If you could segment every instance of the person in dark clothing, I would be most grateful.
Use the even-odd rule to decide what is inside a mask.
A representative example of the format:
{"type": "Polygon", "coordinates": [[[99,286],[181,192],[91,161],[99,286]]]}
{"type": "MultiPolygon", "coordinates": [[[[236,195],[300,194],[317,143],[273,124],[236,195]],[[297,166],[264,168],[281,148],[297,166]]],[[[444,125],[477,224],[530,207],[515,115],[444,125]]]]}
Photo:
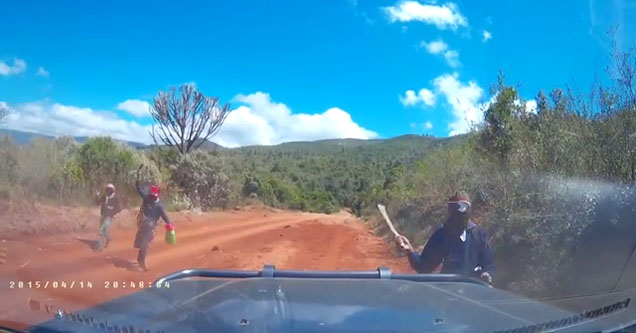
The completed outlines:
{"type": "Polygon", "coordinates": [[[99,235],[97,247],[97,251],[101,251],[109,245],[111,239],[110,238],[109,229],[113,219],[122,209],[118,199],[115,192],[115,188],[113,184],[107,184],[105,191],[105,195],[102,201],[100,213],[101,213],[101,221],[99,229],[99,235]]]}
{"type": "Polygon", "coordinates": [[[141,186],[139,179],[140,166],[137,173],[136,189],[143,200],[139,213],[138,220],[138,230],[134,242],[134,247],[139,249],[137,260],[140,270],[147,271],[146,258],[149,246],[155,235],[155,229],[160,217],[165,222],[166,226],[171,225],[171,222],[165,211],[164,207],[159,199],[159,186],[153,185],[147,190],[141,186]]]}
{"type": "Polygon", "coordinates": [[[431,273],[442,263],[441,273],[460,274],[467,276],[481,279],[491,284],[495,269],[492,250],[484,231],[470,220],[471,204],[468,195],[463,191],[457,191],[453,196],[449,198],[447,206],[449,215],[442,227],[435,231],[426,244],[421,253],[417,253],[406,237],[401,235],[397,237],[397,241],[403,250],[407,253],[410,264],[418,273],[431,273]]]}

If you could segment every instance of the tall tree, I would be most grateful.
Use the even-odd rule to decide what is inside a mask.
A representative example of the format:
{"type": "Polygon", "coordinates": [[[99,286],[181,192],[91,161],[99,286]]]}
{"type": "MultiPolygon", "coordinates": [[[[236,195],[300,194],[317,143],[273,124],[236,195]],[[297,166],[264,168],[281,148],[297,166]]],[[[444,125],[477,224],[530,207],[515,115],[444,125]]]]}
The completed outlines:
{"type": "Polygon", "coordinates": [[[4,103],[0,103],[0,121],[10,113],[10,110],[8,106],[4,103]]]}
{"type": "Polygon", "coordinates": [[[150,113],[155,122],[150,133],[155,143],[161,142],[167,146],[174,147],[182,154],[186,154],[202,145],[207,140],[218,132],[229,113],[230,104],[220,105],[218,97],[207,97],[197,90],[195,86],[190,84],[184,84],[177,90],[174,86],[167,92],[160,92],[154,99],[154,103],[150,109],[150,113]]]}

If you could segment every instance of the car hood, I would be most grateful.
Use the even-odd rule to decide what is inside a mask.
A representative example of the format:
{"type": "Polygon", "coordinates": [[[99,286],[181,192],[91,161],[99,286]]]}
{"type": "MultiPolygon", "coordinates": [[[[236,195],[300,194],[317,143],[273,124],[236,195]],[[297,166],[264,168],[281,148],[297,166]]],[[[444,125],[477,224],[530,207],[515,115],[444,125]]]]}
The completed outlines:
{"type": "Polygon", "coordinates": [[[566,332],[595,331],[608,331],[607,316],[623,315],[632,309],[629,304],[598,316],[582,317],[568,321],[578,315],[570,311],[476,283],[464,282],[418,282],[401,280],[313,279],[259,277],[245,279],[189,278],[171,281],[169,287],[154,288],[134,293],[77,313],[66,313],[55,319],[32,327],[30,332],[74,332],[78,331],[153,332],[246,331],[255,332],[273,331],[277,332],[298,331],[302,332],[335,331],[474,332],[513,331],[526,327],[534,327],[566,332]]]}

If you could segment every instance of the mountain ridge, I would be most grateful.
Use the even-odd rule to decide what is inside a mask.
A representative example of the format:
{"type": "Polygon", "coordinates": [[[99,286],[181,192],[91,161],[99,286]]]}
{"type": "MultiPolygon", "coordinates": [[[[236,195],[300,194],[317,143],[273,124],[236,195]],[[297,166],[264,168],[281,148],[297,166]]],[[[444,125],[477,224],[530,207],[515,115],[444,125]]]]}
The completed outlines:
{"type": "MultiPolygon", "coordinates": [[[[325,152],[360,148],[366,146],[377,145],[394,146],[386,148],[398,148],[401,146],[422,143],[443,142],[454,138],[439,138],[428,135],[405,134],[398,136],[389,138],[369,139],[341,138],[314,140],[316,141],[295,141],[285,142],[273,145],[253,145],[237,147],[225,147],[219,144],[209,140],[203,143],[199,149],[207,151],[221,150],[230,151],[271,150],[293,151],[316,150],[325,152]]],[[[15,142],[21,145],[29,144],[33,139],[42,139],[53,140],[59,136],[49,135],[33,132],[14,130],[1,130],[0,137],[9,137],[15,142]]],[[[145,143],[115,139],[117,141],[136,149],[145,150],[153,149],[157,147],[164,147],[164,145],[144,144],[145,143]]],[[[79,143],[84,143],[90,138],[86,136],[69,136],[79,143]]]]}

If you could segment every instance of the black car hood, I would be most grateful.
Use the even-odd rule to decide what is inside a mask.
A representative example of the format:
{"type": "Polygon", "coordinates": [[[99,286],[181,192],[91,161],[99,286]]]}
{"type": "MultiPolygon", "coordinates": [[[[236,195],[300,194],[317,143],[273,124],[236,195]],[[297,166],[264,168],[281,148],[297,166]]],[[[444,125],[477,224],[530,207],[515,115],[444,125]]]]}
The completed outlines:
{"type": "Polygon", "coordinates": [[[345,331],[362,332],[385,331],[422,332],[489,332],[498,331],[513,332],[517,329],[533,327],[540,331],[586,332],[611,331],[635,318],[633,306],[625,305],[624,295],[616,295],[616,302],[623,302],[613,310],[568,321],[578,314],[480,284],[468,282],[420,282],[386,279],[364,280],[344,278],[340,279],[256,277],[243,279],[190,278],[171,281],[169,288],[154,288],[134,293],[77,313],[63,315],[58,318],[32,327],[31,332],[227,332],[235,331],[250,332],[289,332],[345,331]]]}

